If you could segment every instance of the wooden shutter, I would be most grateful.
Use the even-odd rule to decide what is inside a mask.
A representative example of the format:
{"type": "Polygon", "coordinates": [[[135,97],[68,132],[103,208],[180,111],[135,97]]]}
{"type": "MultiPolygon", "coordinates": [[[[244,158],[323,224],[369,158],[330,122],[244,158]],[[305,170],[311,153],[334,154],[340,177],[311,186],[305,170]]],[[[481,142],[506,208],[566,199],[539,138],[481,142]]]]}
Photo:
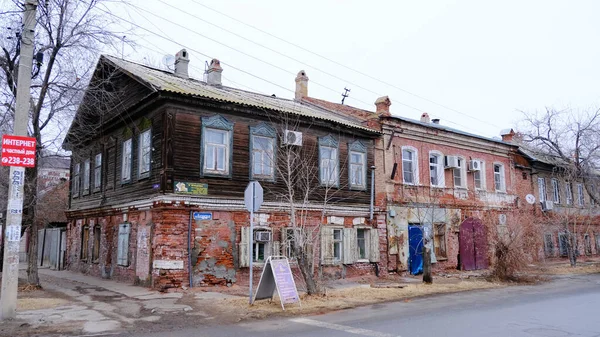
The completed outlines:
{"type": "Polygon", "coordinates": [[[379,262],[380,258],[379,243],[379,233],[378,229],[374,228],[376,229],[370,229],[369,232],[370,237],[369,244],[370,249],[369,256],[369,261],[372,262],[379,262]]]}
{"type": "Polygon", "coordinates": [[[355,228],[344,228],[343,233],[343,264],[352,264],[356,262],[358,253],[357,240],[357,233],[355,228]]]}
{"type": "Polygon", "coordinates": [[[239,266],[242,267],[249,267],[249,261],[250,256],[248,248],[248,245],[250,241],[250,228],[248,227],[242,227],[241,230],[241,239],[239,245],[239,266]]]}
{"type": "Polygon", "coordinates": [[[321,263],[325,265],[334,264],[333,249],[333,228],[325,226],[321,226],[321,263]]]}
{"type": "Polygon", "coordinates": [[[119,225],[118,248],[118,252],[117,257],[119,265],[125,266],[129,265],[128,264],[129,242],[130,224],[122,224],[119,225]]]}

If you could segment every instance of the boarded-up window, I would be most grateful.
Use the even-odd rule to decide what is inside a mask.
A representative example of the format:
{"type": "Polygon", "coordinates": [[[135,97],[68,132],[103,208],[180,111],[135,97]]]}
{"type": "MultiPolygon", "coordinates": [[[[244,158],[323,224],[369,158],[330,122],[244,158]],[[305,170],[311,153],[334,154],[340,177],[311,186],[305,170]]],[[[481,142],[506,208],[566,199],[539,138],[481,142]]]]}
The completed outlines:
{"type": "Polygon", "coordinates": [[[567,251],[568,243],[568,238],[566,233],[560,233],[559,236],[559,250],[560,256],[564,256],[563,257],[568,255],[568,249],[567,251]]]}
{"type": "Polygon", "coordinates": [[[92,254],[92,262],[97,263],[99,259],[100,252],[101,234],[101,227],[98,225],[94,227],[93,245],[92,254]]]}
{"type": "Polygon", "coordinates": [[[548,257],[550,257],[554,255],[554,244],[553,237],[551,233],[548,233],[544,234],[544,247],[545,255],[548,257]]]}
{"type": "Polygon", "coordinates": [[[592,250],[591,239],[588,234],[584,234],[584,243],[585,253],[586,255],[590,255],[592,254],[592,250]]]}
{"type": "Polygon", "coordinates": [[[447,258],[446,239],[446,227],[444,223],[439,224],[434,224],[434,246],[435,254],[436,258],[447,258]]]}
{"type": "Polygon", "coordinates": [[[87,260],[89,252],[89,226],[86,225],[82,227],[81,242],[81,260],[87,260]]]}
{"type": "Polygon", "coordinates": [[[119,225],[118,245],[117,258],[117,263],[122,266],[129,266],[129,261],[128,257],[129,253],[129,244],[130,228],[130,224],[125,223],[119,225]]]}

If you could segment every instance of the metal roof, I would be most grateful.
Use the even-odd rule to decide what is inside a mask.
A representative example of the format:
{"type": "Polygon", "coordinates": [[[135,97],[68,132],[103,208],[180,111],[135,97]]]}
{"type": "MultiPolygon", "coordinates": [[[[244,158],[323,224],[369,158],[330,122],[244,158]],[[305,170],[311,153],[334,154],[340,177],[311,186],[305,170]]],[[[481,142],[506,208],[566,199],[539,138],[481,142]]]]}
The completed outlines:
{"type": "Polygon", "coordinates": [[[321,107],[294,100],[275,97],[224,86],[218,86],[210,85],[205,82],[190,78],[179,77],[169,72],[103,54],[103,57],[124,71],[144,82],[156,91],[169,92],[196,97],[199,97],[257,108],[288,113],[304,117],[320,119],[371,133],[379,134],[379,131],[363,126],[357,119],[346,117],[321,107]]]}

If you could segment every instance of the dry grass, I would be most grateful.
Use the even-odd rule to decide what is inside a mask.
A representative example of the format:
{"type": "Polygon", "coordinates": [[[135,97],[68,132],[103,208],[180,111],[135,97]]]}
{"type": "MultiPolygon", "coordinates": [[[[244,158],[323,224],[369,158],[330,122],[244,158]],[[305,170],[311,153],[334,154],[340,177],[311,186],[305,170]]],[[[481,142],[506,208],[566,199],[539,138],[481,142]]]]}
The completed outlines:
{"type": "Polygon", "coordinates": [[[574,267],[572,267],[567,263],[564,264],[548,266],[543,266],[535,270],[541,273],[551,275],[556,275],[579,274],[587,274],[600,273],[600,263],[596,263],[581,265],[574,267]]]}
{"type": "Polygon", "coordinates": [[[17,300],[17,307],[19,311],[35,310],[46,309],[54,308],[68,303],[68,301],[58,298],[21,298],[17,300]]]}
{"type": "Polygon", "coordinates": [[[326,295],[320,296],[301,296],[301,307],[297,304],[286,305],[285,313],[282,312],[280,303],[276,295],[273,301],[266,300],[258,301],[252,306],[248,306],[246,298],[225,299],[216,303],[223,312],[235,313],[240,314],[242,318],[260,318],[275,314],[295,315],[300,314],[318,313],[350,308],[358,306],[400,300],[410,301],[410,298],[435,294],[456,292],[481,289],[499,288],[502,284],[478,280],[466,280],[451,284],[409,284],[404,288],[371,288],[367,286],[362,286],[336,290],[328,290],[326,295]]]}

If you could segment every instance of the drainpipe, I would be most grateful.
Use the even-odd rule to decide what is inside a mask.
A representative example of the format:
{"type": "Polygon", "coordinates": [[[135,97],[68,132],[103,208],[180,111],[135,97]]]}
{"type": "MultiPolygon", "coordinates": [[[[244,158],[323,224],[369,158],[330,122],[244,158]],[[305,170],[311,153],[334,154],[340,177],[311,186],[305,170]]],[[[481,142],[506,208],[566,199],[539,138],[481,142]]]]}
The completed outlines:
{"type": "Polygon", "coordinates": [[[375,190],[374,192],[375,180],[374,170],[375,172],[375,166],[371,166],[371,188],[370,207],[370,213],[369,218],[372,222],[373,218],[374,206],[374,196],[375,190]]]}
{"type": "Polygon", "coordinates": [[[189,288],[193,288],[193,283],[192,264],[192,252],[191,248],[192,234],[192,223],[193,211],[190,211],[189,223],[188,228],[188,263],[189,283],[189,288]]]}

